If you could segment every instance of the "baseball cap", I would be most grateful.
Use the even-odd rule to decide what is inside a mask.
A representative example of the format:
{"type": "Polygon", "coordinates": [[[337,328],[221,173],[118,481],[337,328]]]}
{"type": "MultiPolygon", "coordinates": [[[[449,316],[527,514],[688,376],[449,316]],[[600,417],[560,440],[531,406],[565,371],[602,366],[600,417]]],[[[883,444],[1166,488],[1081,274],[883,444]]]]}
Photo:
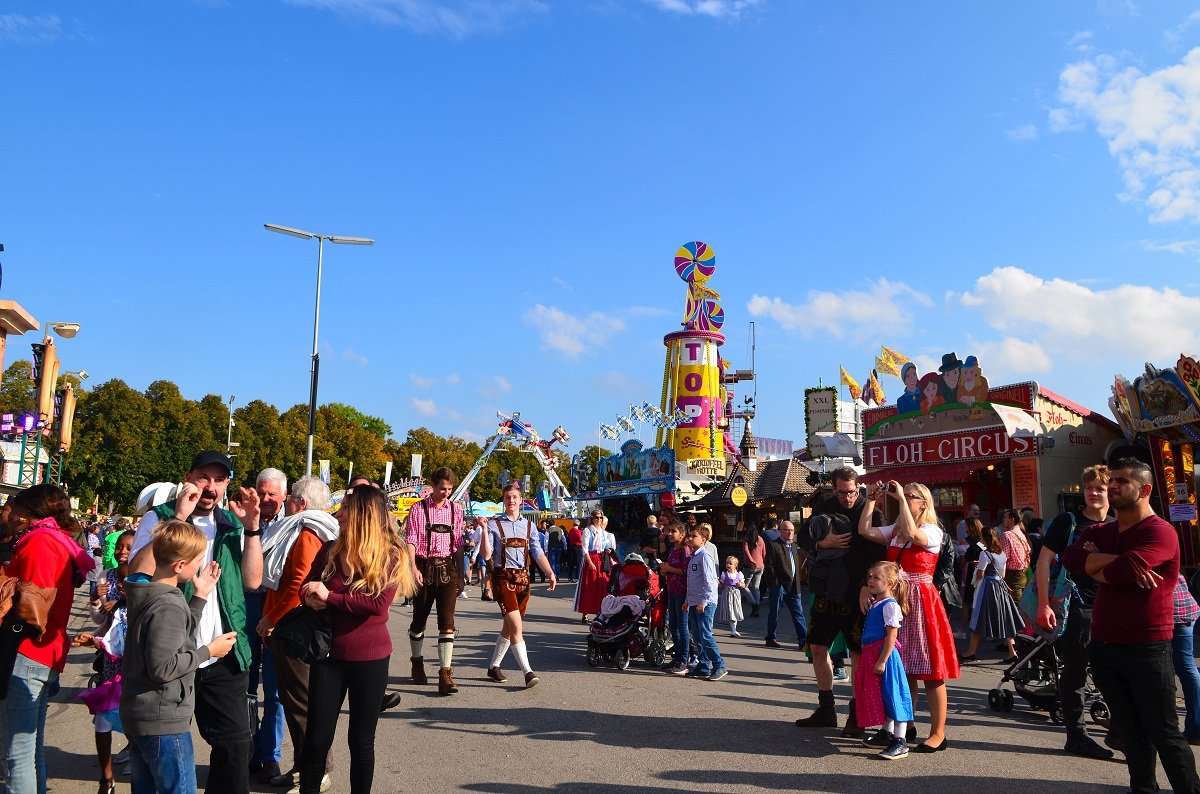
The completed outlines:
{"type": "Polygon", "coordinates": [[[190,470],[195,470],[208,465],[220,465],[228,472],[229,476],[233,477],[233,466],[229,457],[224,454],[214,450],[206,450],[197,454],[193,459],[190,470]]]}

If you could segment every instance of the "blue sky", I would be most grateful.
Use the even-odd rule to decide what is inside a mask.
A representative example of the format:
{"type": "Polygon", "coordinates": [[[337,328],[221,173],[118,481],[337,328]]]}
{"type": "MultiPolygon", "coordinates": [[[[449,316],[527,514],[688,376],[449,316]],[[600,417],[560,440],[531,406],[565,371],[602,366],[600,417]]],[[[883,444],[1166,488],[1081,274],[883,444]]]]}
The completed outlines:
{"type": "MultiPolygon", "coordinates": [[[[288,407],[306,401],[317,244],[263,231],[264,222],[377,239],[373,248],[326,245],[321,317],[322,401],[347,401],[404,431],[418,425],[478,440],[493,431],[495,410],[519,410],[545,433],[563,423],[579,446],[632,402],[659,401],[665,334],[679,326],[685,294],[671,261],[679,244],[700,239],[715,248],[728,340],[723,353],[737,368],[749,367],[749,323],[756,322],[760,435],[801,439],[803,388],[836,382],[841,363],[860,379],[883,343],[932,368],[945,351],[977,355],[992,385],[1031,379],[1105,414],[1111,379],[1200,350],[1196,267],[1200,254],[1200,14],[1179,3],[864,4],[750,0],[348,0],[74,4],[12,1],[0,8],[3,293],[43,321],[79,321],[85,328],[59,348],[66,366],[143,389],[155,378],[173,379],[190,398],[213,393],[288,407]]],[[[8,360],[27,355],[30,337],[9,340],[8,360]]],[[[884,379],[889,400],[901,390],[895,378],[884,379]]]]}

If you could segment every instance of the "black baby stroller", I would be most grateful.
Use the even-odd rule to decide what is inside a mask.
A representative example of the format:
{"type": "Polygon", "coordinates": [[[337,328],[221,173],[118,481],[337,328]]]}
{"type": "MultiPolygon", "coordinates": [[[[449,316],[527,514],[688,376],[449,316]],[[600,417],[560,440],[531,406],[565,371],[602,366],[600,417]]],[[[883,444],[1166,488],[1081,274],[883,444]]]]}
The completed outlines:
{"type": "Polygon", "coordinates": [[[600,614],[591,623],[587,644],[587,661],[590,666],[598,666],[603,662],[614,664],[620,669],[627,669],[632,658],[643,655],[649,664],[658,667],[664,663],[667,650],[662,638],[665,608],[659,589],[658,576],[639,554],[631,553],[611,571],[609,583],[609,595],[605,597],[600,614]]]}
{"type": "MultiPolygon", "coordinates": [[[[988,692],[988,705],[994,711],[1011,711],[1014,706],[1014,692],[1025,700],[1033,711],[1048,711],[1052,722],[1060,725],[1065,722],[1064,710],[1058,695],[1058,680],[1062,669],[1053,645],[1053,639],[1044,633],[1035,634],[1028,628],[1016,636],[1017,659],[1004,670],[1000,685],[988,692]],[[1012,691],[1003,688],[1004,684],[1012,682],[1012,691]]],[[[1085,679],[1084,706],[1089,712],[1093,722],[1106,724],[1109,717],[1108,708],[1092,681],[1089,671],[1085,679]]]]}

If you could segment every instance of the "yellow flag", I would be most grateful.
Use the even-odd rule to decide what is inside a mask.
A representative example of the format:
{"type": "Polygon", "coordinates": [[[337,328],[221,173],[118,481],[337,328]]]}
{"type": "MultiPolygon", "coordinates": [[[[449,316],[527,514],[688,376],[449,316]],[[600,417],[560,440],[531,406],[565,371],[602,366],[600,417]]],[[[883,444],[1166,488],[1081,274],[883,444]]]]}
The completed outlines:
{"type": "Polygon", "coordinates": [[[886,361],[897,371],[892,373],[891,369],[885,370],[891,374],[898,375],[898,369],[902,365],[910,362],[910,359],[898,352],[885,346],[881,346],[881,358],[886,361]]]}
{"type": "Polygon", "coordinates": [[[879,382],[876,371],[872,370],[869,377],[869,388],[871,392],[872,400],[878,405],[885,405],[886,399],[881,385],[879,382]]]}
{"type": "Polygon", "coordinates": [[[876,356],[875,361],[875,369],[880,372],[896,376],[900,376],[900,369],[889,359],[876,356]]]}
{"type": "Polygon", "coordinates": [[[847,386],[854,401],[860,399],[862,395],[862,389],[858,383],[850,376],[843,366],[840,368],[841,380],[841,385],[847,386]]]}

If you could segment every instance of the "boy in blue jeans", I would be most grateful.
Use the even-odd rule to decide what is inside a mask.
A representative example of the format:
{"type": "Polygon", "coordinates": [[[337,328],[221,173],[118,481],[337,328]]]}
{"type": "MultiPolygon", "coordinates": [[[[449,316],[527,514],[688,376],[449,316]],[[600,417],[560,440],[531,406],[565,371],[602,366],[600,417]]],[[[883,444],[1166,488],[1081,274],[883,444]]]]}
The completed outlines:
{"type": "Polygon", "coordinates": [[[687,672],[687,676],[716,681],[726,676],[727,672],[724,661],[719,652],[712,630],[717,604],[718,580],[716,559],[708,547],[712,532],[711,524],[703,523],[687,530],[686,543],[693,552],[687,563],[687,595],[685,603],[689,620],[690,634],[699,651],[699,664],[687,672]]]}
{"type": "Polygon", "coordinates": [[[140,573],[127,578],[128,630],[124,660],[120,715],[130,741],[131,785],[133,794],[193,794],[196,790],[195,764],[190,727],[195,707],[194,686],[196,668],[210,659],[223,657],[234,647],[236,632],[225,633],[203,648],[197,648],[194,635],[207,599],[220,577],[220,567],[214,562],[204,565],[207,541],[203,531],[183,521],[169,520],[156,526],[151,547],[156,568],[152,578],[140,573]],[[196,591],[189,604],[185,601],[179,584],[191,580],[196,591]]]}

